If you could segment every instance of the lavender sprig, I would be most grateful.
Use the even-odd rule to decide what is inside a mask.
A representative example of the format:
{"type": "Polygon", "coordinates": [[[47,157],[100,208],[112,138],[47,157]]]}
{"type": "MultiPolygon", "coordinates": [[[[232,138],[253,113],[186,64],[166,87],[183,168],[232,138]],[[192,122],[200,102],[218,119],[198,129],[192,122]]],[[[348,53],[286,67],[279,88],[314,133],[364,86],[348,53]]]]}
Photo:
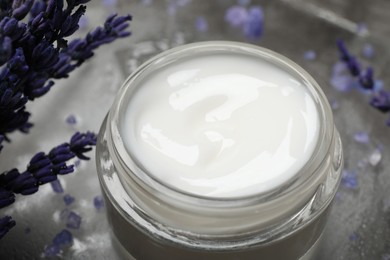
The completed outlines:
{"type": "MultiPolygon", "coordinates": [[[[130,35],[127,30],[131,16],[120,17],[113,15],[108,18],[103,27],[99,27],[92,31],[83,39],[75,39],[68,44],[66,37],[72,35],[79,27],[79,20],[86,10],[85,4],[91,0],[59,0],[1,0],[0,5],[0,152],[3,147],[3,141],[9,141],[8,134],[17,130],[26,133],[33,126],[29,121],[30,114],[25,107],[27,103],[46,94],[54,84],[53,79],[67,78],[69,73],[93,56],[95,49],[102,45],[130,35]]],[[[78,133],[73,135],[69,143],[62,144],[54,148],[47,154],[41,152],[36,154],[31,160],[25,171],[20,172],[17,168],[0,174],[0,209],[14,203],[17,194],[26,195],[32,194],[38,191],[40,185],[56,180],[58,175],[68,174],[74,171],[74,165],[66,164],[70,159],[77,157],[82,160],[90,159],[84,154],[90,151],[96,143],[96,136],[92,133],[88,132],[84,134],[78,133]]],[[[15,224],[11,217],[6,216],[0,219],[0,238],[4,236],[15,224]]]]}
{"type": "MultiPolygon", "coordinates": [[[[0,194],[5,194],[1,196],[4,200],[7,191],[16,194],[28,195],[37,192],[39,186],[55,180],[57,179],[57,175],[64,175],[74,171],[73,165],[67,165],[66,162],[75,157],[77,157],[82,160],[90,160],[85,156],[85,152],[89,152],[96,143],[96,137],[92,132],[82,133],[77,132],[72,137],[69,143],[64,143],[55,147],[47,154],[40,152],[33,156],[29,163],[26,170],[22,173],[15,169],[0,174],[0,194]]],[[[10,201],[12,200],[10,195],[10,201]]]]}
{"type": "MultiPolygon", "coordinates": [[[[84,133],[77,132],[72,137],[69,143],[64,143],[55,147],[47,154],[40,152],[33,156],[29,163],[26,170],[22,173],[15,169],[0,174],[0,208],[6,207],[15,201],[15,194],[28,195],[38,192],[39,186],[53,181],[57,179],[57,175],[63,175],[68,174],[74,171],[74,165],[67,164],[68,161],[76,157],[82,160],[89,160],[85,153],[89,152],[96,143],[96,135],[90,132],[84,133]]],[[[10,222],[10,217],[7,216],[0,220],[0,238],[14,225],[4,224],[6,219],[10,222]]]]}
{"type": "Polygon", "coordinates": [[[74,60],[79,62],[87,59],[93,55],[93,50],[100,46],[104,44],[110,43],[116,39],[126,37],[130,35],[131,33],[125,30],[129,26],[128,21],[131,21],[132,17],[129,15],[119,17],[115,14],[107,18],[106,22],[104,23],[104,27],[99,27],[86,35],[85,39],[77,39],[73,41],[69,44],[68,48],[64,49],[64,53],[67,53],[74,60]]]}
{"type": "Polygon", "coordinates": [[[90,0],[66,0],[66,4],[61,0],[24,0],[15,0],[13,1],[2,1],[0,5],[0,116],[0,150],[4,140],[9,141],[8,134],[17,130],[27,133],[33,125],[29,122],[30,114],[25,108],[26,103],[36,99],[46,94],[54,84],[53,79],[67,78],[69,73],[82,64],[93,55],[94,50],[100,46],[131,34],[127,30],[131,16],[119,17],[115,15],[109,17],[103,27],[99,27],[90,33],[83,39],[75,39],[68,44],[66,37],[70,36],[79,28],[78,23],[87,8],[83,5],[90,0]],[[28,15],[29,16],[27,24],[21,20],[28,15]]]}
{"type": "MultiPolygon", "coordinates": [[[[338,39],[337,45],[339,52],[339,56],[340,60],[344,62],[352,76],[356,78],[360,86],[364,89],[369,91],[371,95],[370,105],[380,111],[384,113],[390,113],[390,92],[382,89],[378,90],[380,91],[375,90],[374,71],[372,67],[368,67],[365,71],[362,71],[361,66],[357,58],[351,55],[349,51],[345,45],[344,41],[338,39]]],[[[390,114],[389,118],[386,123],[390,127],[390,114]]]]}

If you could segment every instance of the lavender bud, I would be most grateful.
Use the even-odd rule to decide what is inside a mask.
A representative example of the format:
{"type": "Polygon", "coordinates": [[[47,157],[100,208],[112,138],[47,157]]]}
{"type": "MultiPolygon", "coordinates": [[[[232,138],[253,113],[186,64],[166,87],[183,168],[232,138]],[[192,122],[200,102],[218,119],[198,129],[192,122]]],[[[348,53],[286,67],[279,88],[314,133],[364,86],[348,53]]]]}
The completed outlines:
{"type": "Polygon", "coordinates": [[[379,110],[384,113],[389,112],[390,110],[390,92],[384,91],[385,90],[381,90],[373,96],[370,102],[371,105],[379,110]]]}
{"type": "Polygon", "coordinates": [[[15,222],[11,217],[7,216],[0,218],[0,239],[13,227],[14,227],[16,223],[15,222]]]}
{"type": "Polygon", "coordinates": [[[28,13],[31,9],[34,2],[34,0],[27,0],[17,8],[14,8],[13,13],[12,12],[13,17],[14,17],[19,20],[23,19],[28,13]]]}
{"type": "Polygon", "coordinates": [[[0,188],[0,208],[1,208],[5,207],[11,204],[15,201],[15,195],[11,192],[7,190],[3,189],[5,188],[0,188]]]}

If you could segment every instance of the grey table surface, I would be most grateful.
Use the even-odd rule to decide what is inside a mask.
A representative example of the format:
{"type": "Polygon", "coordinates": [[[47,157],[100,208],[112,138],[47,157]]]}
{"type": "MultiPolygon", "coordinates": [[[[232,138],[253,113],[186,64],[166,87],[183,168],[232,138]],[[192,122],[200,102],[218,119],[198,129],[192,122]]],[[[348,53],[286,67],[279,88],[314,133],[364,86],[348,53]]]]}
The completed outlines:
{"type": "MultiPolygon", "coordinates": [[[[223,0],[121,1],[95,0],[88,4],[88,23],[78,36],[85,34],[89,29],[99,24],[112,12],[131,13],[134,19],[131,26],[132,36],[100,49],[95,58],[77,71],[68,79],[59,81],[48,95],[29,106],[35,126],[28,135],[16,134],[11,135],[12,143],[6,145],[0,157],[0,171],[16,167],[24,168],[33,154],[38,151],[48,151],[51,147],[67,140],[76,131],[91,130],[97,132],[104,117],[110,107],[117,90],[126,77],[146,59],[168,48],[191,42],[210,40],[223,40],[246,41],[271,49],[289,57],[311,73],[320,83],[334,108],[335,123],[341,134],[344,147],[345,167],[348,172],[356,173],[357,184],[352,187],[342,184],[336,197],[321,247],[319,259],[390,259],[390,128],[385,125],[386,117],[368,105],[367,96],[357,90],[341,92],[330,85],[330,78],[334,65],[338,60],[335,42],[337,38],[345,39],[348,46],[366,65],[371,64],[375,69],[377,78],[383,80],[386,89],[390,90],[387,85],[390,81],[389,64],[390,24],[390,2],[386,0],[337,0],[323,1],[319,0],[239,1],[247,8],[260,5],[265,13],[264,34],[260,39],[250,40],[244,37],[240,29],[233,28],[223,19],[227,9],[238,1],[223,0]],[[363,59],[361,49],[368,43],[375,47],[375,56],[370,59],[363,59]],[[370,138],[369,143],[359,143],[354,138],[354,133],[365,132],[370,138]],[[303,53],[311,49],[317,54],[314,60],[306,60],[303,53]],[[66,122],[68,116],[74,116],[77,122],[73,125],[66,122]],[[200,19],[208,25],[200,28],[195,22],[200,19]],[[362,24],[366,24],[367,30],[362,32],[362,24]]],[[[88,162],[81,162],[74,173],[60,178],[64,193],[55,193],[50,185],[41,186],[39,193],[27,197],[19,196],[15,204],[1,210],[1,215],[12,215],[18,224],[0,242],[0,259],[38,259],[42,258],[65,259],[119,259],[113,247],[104,210],[95,208],[92,200],[101,194],[95,168],[94,159],[88,162]],[[46,257],[45,250],[55,236],[65,228],[73,234],[73,244],[62,249],[56,257],[46,257]],[[71,210],[82,218],[80,228],[67,228],[67,216],[71,210]],[[62,198],[67,194],[75,198],[75,202],[67,206],[62,198]]]]}

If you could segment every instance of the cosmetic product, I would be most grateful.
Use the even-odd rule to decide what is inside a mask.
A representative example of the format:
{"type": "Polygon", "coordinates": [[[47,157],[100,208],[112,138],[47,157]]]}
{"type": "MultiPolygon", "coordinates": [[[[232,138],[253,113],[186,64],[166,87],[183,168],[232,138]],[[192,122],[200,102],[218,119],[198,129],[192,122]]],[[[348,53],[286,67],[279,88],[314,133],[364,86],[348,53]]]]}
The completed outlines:
{"type": "Polygon", "coordinates": [[[333,122],[332,111],[320,87],[312,77],[294,62],[270,50],[247,44],[231,42],[201,42],[182,46],[166,51],[146,62],[125,81],[102,125],[97,145],[97,165],[98,175],[107,204],[107,214],[114,238],[127,255],[139,259],[312,259],[318,246],[331,204],[339,184],[343,159],[341,141],[333,122]]]}

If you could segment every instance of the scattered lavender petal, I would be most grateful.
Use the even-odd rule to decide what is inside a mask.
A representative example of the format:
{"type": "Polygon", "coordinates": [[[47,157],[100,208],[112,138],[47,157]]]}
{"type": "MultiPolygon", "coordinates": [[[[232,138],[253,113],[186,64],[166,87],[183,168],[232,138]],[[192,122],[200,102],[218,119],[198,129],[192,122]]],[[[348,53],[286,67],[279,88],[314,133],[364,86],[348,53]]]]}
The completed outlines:
{"type": "Polygon", "coordinates": [[[249,5],[251,2],[251,0],[238,0],[238,4],[241,5],[246,6],[244,5],[249,5]]]}
{"type": "Polygon", "coordinates": [[[244,34],[247,38],[252,39],[257,39],[261,37],[263,33],[263,29],[264,17],[263,9],[259,6],[254,6],[249,9],[248,13],[248,17],[244,24],[244,34]]]}
{"type": "Polygon", "coordinates": [[[358,233],[354,232],[353,233],[349,235],[349,240],[352,241],[357,241],[360,237],[358,233]]]}
{"type": "Polygon", "coordinates": [[[363,46],[363,48],[362,53],[364,57],[370,59],[374,57],[375,53],[374,47],[371,44],[367,43],[363,46]]]}
{"type": "Polygon", "coordinates": [[[232,6],[226,10],[224,18],[227,23],[231,26],[234,27],[238,27],[243,25],[248,18],[248,12],[245,7],[239,6],[232,6]]]}
{"type": "Polygon", "coordinates": [[[55,180],[50,183],[52,188],[54,192],[59,193],[63,193],[64,191],[60,181],[58,179],[56,180],[55,180]]]}
{"type": "Polygon", "coordinates": [[[81,160],[77,159],[79,160],[74,161],[74,164],[73,164],[75,168],[78,168],[80,166],[81,162],[81,160]]]}
{"type": "Polygon", "coordinates": [[[347,68],[346,64],[340,61],[339,61],[335,63],[332,68],[332,73],[333,77],[335,75],[339,75],[347,72],[348,71],[347,68]]]}
{"type": "Polygon", "coordinates": [[[376,79],[378,80],[375,80],[373,89],[375,90],[373,91],[378,91],[383,89],[384,88],[384,84],[382,80],[376,79]]]}
{"type": "Polygon", "coordinates": [[[351,76],[347,75],[335,75],[331,78],[330,82],[333,87],[337,90],[341,92],[345,92],[350,91],[353,87],[355,83],[354,79],[351,76]]]}
{"type": "Polygon", "coordinates": [[[75,201],[75,198],[68,194],[67,194],[65,195],[64,195],[63,199],[65,203],[67,206],[71,204],[75,201]]]}
{"type": "Polygon", "coordinates": [[[77,120],[75,115],[68,115],[65,120],[68,125],[73,125],[77,124],[77,120]]]}
{"type": "Polygon", "coordinates": [[[364,132],[358,132],[353,135],[354,140],[359,143],[368,144],[370,141],[370,135],[369,137],[368,133],[364,132]]]}
{"type": "Polygon", "coordinates": [[[359,186],[358,185],[357,175],[355,171],[349,171],[345,169],[342,172],[342,174],[341,185],[346,188],[351,189],[355,189],[359,186]]]}
{"type": "Polygon", "coordinates": [[[371,165],[374,166],[378,165],[382,158],[382,153],[380,149],[376,148],[370,155],[368,160],[371,165]]]}
{"type": "Polygon", "coordinates": [[[82,218],[77,214],[75,212],[71,211],[68,216],[66,225],[68,228],[79,229],[81,222],[82,218]]]}
{"type": "Polygon", "coordinates": [[[73,236],[71,232],[65,229],[64,229],[54,237],[53,241],[53,245],[59,247],[68,245],[72,244],[73,240],[73,236]]]}
{"type": "Polygon", "coordinates": [[[196,30],[200,32],[206,32],[208,29],[208,23],[206,19],[202,16],[198,16],[196,19],[195,24],[196,30]]]}
{"type": "Polygon", "coordinates": [[[316,52],[312,50],[309,50],[305,52],[304,55],[304,59],[308,61],[311,61],[316,59],[316,52]]]}
{"type": "Polygon", "coordinates": [[[89,20],[85,15],[81,17],[78,24],[80,29],[83,30],[87,28],[88,28],[89,24],[89,20]]]}
{"type": "Polygon", "coordinates": [[[95,208],[98,210],[102,209],[104,206],[104,201],[103,197],[99,195],[99,196],[94,197],[93,203],[95,208]]]}
{"type": "Polygon", "coordinates": [[[52,245],[48,245],[45,249],[44,253],[45,257],[52,257],[58,255],[60,251],[60,248],[58,246],[51,244],[52,245]]]}
{"type": "Polygon", "coordinates": [[[114,7],[116,6],[118,1],[116,0],[102,0],[102,2],[103,6],[108,7],[114,7]]]}

